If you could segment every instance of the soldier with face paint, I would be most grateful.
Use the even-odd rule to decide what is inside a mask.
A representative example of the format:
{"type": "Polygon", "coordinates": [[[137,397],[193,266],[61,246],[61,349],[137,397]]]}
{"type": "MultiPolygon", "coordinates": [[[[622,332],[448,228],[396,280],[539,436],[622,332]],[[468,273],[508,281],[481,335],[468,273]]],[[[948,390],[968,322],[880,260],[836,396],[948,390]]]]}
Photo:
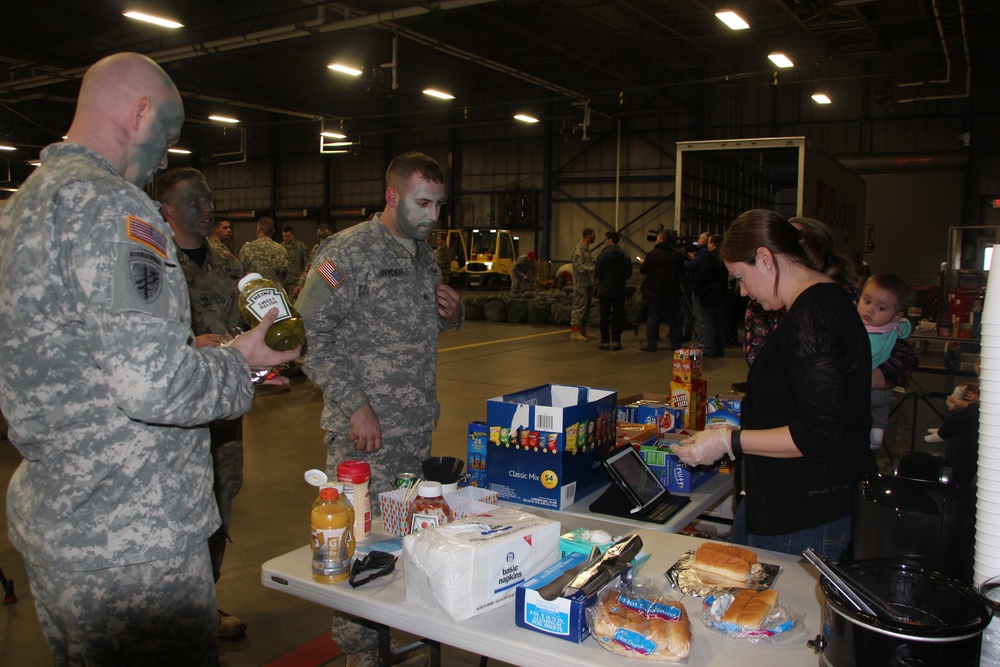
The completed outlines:
{"type": "Polygon", "coordinates": [[[25,458],[9,482],[7,502],[10,539],[24,557],[42,629],[58,665],[201,665],[218,663],[215,641],[218,620],[207,540],[220,523],[213,492],[208,430],[197,426],[247,412],[254,394],[250,369],[268,368],[296,357],[300,351],[276,352],[265,346],[264,335],[276,316],[273,310],[260,326],[224,348],[194,346],[187,289],[167,224],[142,188],[166,162],[166,149],[178,139],[185,112],[174,83],[154,61],[135,53],[119,53],[97,62],[85,75],[67,140],[43,149],[41,165],[4,207],[0,216],[0,405],[10,421],[10,439],[25,458]]]}
{"type": "MultiPolygon", "coordinates": [[[[385,209],[371,220],[331,236],[318,250],[296,306],[305,321],[307,337],[306,375],[324,391],[325,405],[320,425],[327,431],[327,472],[332,475],[338,463],[351,458],[371,464],[371,496],[390,490],[396,472],[420,470],[420,462],[430,455],[432,434],[440,412],[436,396],[436,364],[439,332],[461,326],[464,314],[458,293],[442,283],[434,252],[426,242],[445,202],[444,174],[436,162],[421,153],[407,153],[392,160],[386,174],[385,209]]],[[[348,666],[373,664],[377,635],[374,629],[336,619],[333,636],[348,656],[348,666]]]]}

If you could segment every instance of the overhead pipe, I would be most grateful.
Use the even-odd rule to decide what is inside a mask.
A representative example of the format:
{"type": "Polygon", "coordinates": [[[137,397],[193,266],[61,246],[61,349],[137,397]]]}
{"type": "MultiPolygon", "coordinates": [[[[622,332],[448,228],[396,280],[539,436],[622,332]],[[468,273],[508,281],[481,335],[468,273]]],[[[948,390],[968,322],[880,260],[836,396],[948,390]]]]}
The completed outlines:
{"type": "Polygon", "coordinates": [[[951,59],[949,50],[938,3],[938,0],[932,0],[932,5],[939,37],[943,51],[946,65],[946,75],[944,79],[936,80],[908,82],[897,84],[897,87],[905,87],[918,86],[932,84],[943,84],[950,83],[951,77],[951,59]]]}
{"type": "MultiPolygon", "coordinates": [[[[960,16],[960,20],[963,48],[966,61],[966,81],[964,93],[956,94],[918,97],[896,100],[897,103],[910,103],[920,101],[931,101],[938,100],[967,98],[970,94],[971,88],[972,70],[971,55],[968,43],[966,22],[964,8],[964,0],[958,0],[960,16]]],[[[936,13],[937,11],[937,0],[933,0],[936,13]]],[[[949,69],[949,80],[950,78],[950,67],[949,69]]]]}

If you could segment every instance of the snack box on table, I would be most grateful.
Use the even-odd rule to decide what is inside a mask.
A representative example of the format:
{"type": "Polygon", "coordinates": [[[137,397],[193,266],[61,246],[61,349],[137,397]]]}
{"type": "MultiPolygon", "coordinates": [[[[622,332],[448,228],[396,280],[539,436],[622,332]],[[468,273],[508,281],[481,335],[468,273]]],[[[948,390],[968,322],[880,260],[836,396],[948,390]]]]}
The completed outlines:
{"type": "Polygon", "coordinates": [[[706,406],[706,427],[715,424],[724,424],[736,428],[740,428],[742,402],[745,394],[741,392],[732,392],[708,398],[706,406]]]}
{"type": "Polygon", "coordinates": [[[682,348],[673,351],[672,372],[672,379],[682,382],[692,382],[701,378],[701,369],[702,349],[692,349],[682,348]]]}
{"type": "Polygon", "coordinates": [[[424,607],[445,612],[454,620],[463,620],[514,601],[516,586],[558,560],[560,523],[539,517],[523,510],[499,507],[487,515],[467,518],[456,522],[431,527],[403,538],[406,600],[424,607]]]}
{"type": "Polygon", "coordinates": [[[560,510],[610,482],[600,458],[614,446],[617,396],[616,391],[576,386],[550,384],[490,399],[487,403],[487,420],[489,439],[486,468],[489,489],[498,493],[500,500],[560,510]]]}
{"type": "Polygon", "coordinates": [[[690,382],[681,382],[674,380],[670,383],[671,393],[671,405],[684,410],[684,428],[688,430],[703,430],[705,422],[705,411],[707,400],[707,380],[697,380],[690,382]]]}
{"type": "MultiPolygon", "coordinates": [[[[597,601],[600,591],[588,596],[579,591],[567,597],[560,596],[551,601],[542,597],[539,590],[560,576],[567,570],[581,565],[588,560],[588,555],[577,552],[568,554],[556,563],[518,586],[516,590],[515,622],[518,627],[529,629],[577,643],[585,641],[591,634],[586,618],[586,609],[597,601]]],[[[631,566],[621,571],[610,583],[612,583],[631,571],[631,566]]]]}
{"type": "Polygon", "coordinates": [[[486,460],[488,449],[488,438],[489,430],[485,422],[475,421],[469,423],[467,446],[467,472],[460,481],[460,485],[484,488],[487,486],[487,475],[486,460]]]}
{"type": "Polygon", "coordinates": [[[676,492],[689,493],[703,484],[718,472],[717,466],[706,466],[690,467],[680,461],[678,457],[672,453],[670,447],[673,442],[678,442],[688,436],[684,434],[666,434],[659,439],[657,443],[650,445],[641,445],[639,450],[645,462],[657,475],[669,491],[676,492]]]}
{"type": "Polygon", "coordinates": [[[650,424],[656,424],[659,428],[661,433],[675,432],[683,428],[684,409],[671,406],[670,396],[665,394],[642,393],[629,396],[618,401],[617,416],[619,423],[650,424]]]}

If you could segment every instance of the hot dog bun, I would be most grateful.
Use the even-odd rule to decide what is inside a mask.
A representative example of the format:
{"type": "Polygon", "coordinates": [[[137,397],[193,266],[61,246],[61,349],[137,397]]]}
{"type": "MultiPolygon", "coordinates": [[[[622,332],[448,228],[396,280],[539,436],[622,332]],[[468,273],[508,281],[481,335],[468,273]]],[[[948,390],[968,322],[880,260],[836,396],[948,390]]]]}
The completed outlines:
{"type": "Polygon", "coordinates": [[[691,637],[690,621],[681,602],[666,597],[630,594],[629,592],[612,588],[602,592],[591,622],[591,631],[602,647],[612,652],[634,658],[674,662],[686,659],[690,653],[691,637]]]}
{"type": "Polygon", "coordinates": [[[749,577],[751,566],[756,563],[757,558],[755,553],[746,549],[716,542],[705,542],[695,553],[694,568],[705,573],[717,575],[738,581],[744,581],[749,577]]]}
{"type": "Polygon", "coordinates": [[[723,622],[737,625],[744,629],[753,630],[759,629],[774,608],[778,600],[778,592],[773,590],[755,591],[745,589],[739,592],[722,618],[723,622]]]}

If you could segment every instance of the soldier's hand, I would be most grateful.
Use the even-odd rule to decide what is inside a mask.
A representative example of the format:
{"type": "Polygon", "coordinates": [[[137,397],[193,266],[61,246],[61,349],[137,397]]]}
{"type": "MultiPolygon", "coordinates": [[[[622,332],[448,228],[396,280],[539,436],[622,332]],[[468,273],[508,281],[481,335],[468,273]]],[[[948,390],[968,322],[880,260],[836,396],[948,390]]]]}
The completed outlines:
{"type": "Polygon", "coordinates": [[[442,284],[438,284],[435,288],[435,295],[437,303],[437,311],[440,317],[451,324],[457,323],[461,315],[461,303],[459,294],[452,287],[442,284]]]}
{"type": "Polygon", "coordinates": [[[301,346],[288,351],[278,351],[271,348],[265,343],[265,334],[278,318],[278,308],[272,308],[266,314],[259,325],[235,338],[230,345],[242,353],[253,370],[259,370],[270,369],[283,363],[291,361],[299,357],[301,353],[301,346]]]}
{"type": "Polygon", "coordinates": [[[366,403],[351,414],[350,419],[351,430],[348,436],[348,441],[354,443],[354,449],[364,452],[369,453],[379,450],[382,446],[382,433],[379,419],[370,403],[366,403]]]}

